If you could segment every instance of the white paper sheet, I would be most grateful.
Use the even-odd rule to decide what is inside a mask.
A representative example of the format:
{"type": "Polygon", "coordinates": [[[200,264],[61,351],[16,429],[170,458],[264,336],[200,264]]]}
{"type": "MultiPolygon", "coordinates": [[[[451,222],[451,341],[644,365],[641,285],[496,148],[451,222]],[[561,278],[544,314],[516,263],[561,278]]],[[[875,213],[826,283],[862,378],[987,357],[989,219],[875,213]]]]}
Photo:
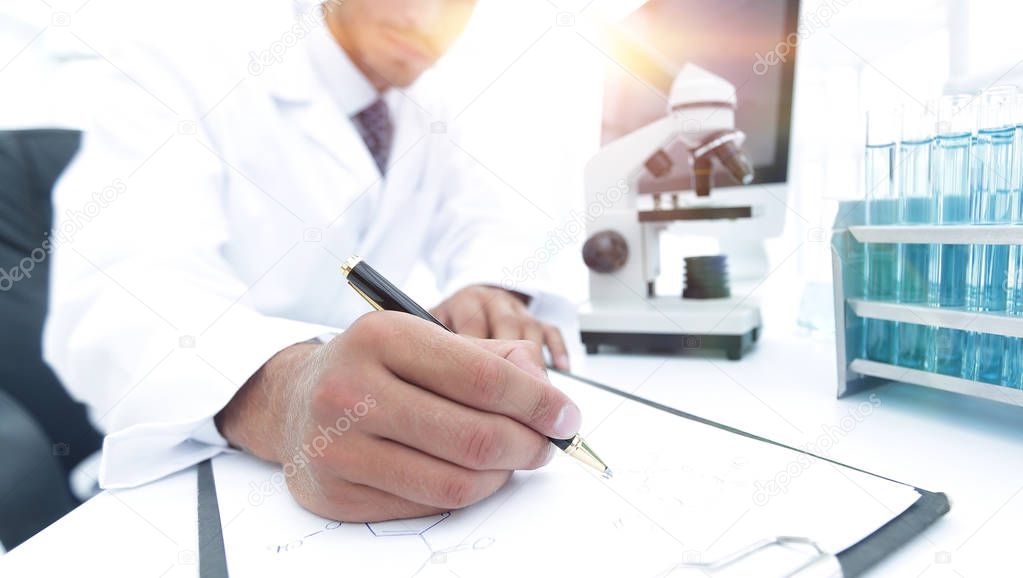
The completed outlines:
{"type": "Polygon", "coordinates": [[[333,522],[306,512],[291,499],[276,467],[238,453],[216,458],[215,471],[230,573],[234,576],[313,576],[327,572],[339,576],[603,576],[663,576],[672,574],[680,562],[708,562],[737,551],[761,539],[782,535],[810,537],[826,551],[837,552],[860,540],[910,506],[919,497],[912,488],[668,414],[562,376],[552,375],[553,383],[567,392],[584,410],[586,440],[615,471],[614,479],[606,480],[570,458],[561,455],[539,472],[517,472],[507,486],[490,498],[467,509],[425,519],[370,524],[333,522]]]}

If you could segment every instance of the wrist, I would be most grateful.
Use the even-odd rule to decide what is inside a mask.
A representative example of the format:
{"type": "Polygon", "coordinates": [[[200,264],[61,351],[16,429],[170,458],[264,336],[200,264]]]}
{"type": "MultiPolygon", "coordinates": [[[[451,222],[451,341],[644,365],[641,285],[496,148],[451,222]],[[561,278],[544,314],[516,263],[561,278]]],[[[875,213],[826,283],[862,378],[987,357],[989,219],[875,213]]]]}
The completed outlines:
{"type": "Polygon", "coordinates": [[[215,417],[215,423],[222,436],[235,448],[241,449],[262,459],[280,463],[282,450],[285,445],[287,417],[291,411],[291,402],[298,379],[310,357],[321,346],[314,342],[304,342],[287,347],[276,354],[251,376],[230,401],[215,417]]]}

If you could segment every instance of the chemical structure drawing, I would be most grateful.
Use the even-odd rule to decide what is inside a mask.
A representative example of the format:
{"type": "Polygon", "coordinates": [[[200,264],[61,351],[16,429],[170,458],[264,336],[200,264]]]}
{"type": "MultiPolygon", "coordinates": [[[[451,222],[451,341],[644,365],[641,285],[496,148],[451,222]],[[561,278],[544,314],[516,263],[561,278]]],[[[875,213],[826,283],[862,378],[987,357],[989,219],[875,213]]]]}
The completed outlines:
{"type": "Polygon", "coordinates": [[[281,554],[293,551],[298,548],[304,545],[307,540],[315,536],[329,531],[336,530],[342,526],[343,522],[337,521],[328,521],[324,527],[300,538],[284,544],[278,544],[267,546],[267,549],[276,554],[281,554]]]}
{"type": "MultiPolygon", "coordinates": [[[[451,516],[450,511],[440,514],[421,518],[362,523],[374,537],[417,536],[422,538],[425,533],[451,516]]],[[[286,544],[272,545],[267,547],[274,553],[283,553],[292,551],[304,545],[309,539],[321,534],[340,528],[345,523],[340,521],[329,521],[322,528],[286,544]]]]}
{"type": "MultiPolygon", "coordinates": [[[[419,576],[432,566],[446,564],[453,553],[482,550],[491,546],[496,540],[491,537],[481,537],[470,543],[465,542],[445,548],[436,548],[427,537],[428,532],[450,518],[452,512],[445,512],[437,515],[412,519],[396,520],[381,522],[371,522],[359,524],[365,526],[372,536],[385,539],[402,537],[419,539],[428,551],[428,555],[412,576],[419,576]]],[[[316,536],[339,529],[346,523],[339,521],[329,521],[323,527],[300,538],[284,544],[271,545],[266,548],[274,554],[284,554],[296,550],[309,542],[316,536]]]]}
{"type": "Polygon", "coordinates": [[[410,519],[393,520],[382,522],[370,522],[365,524],[372,534],[377,537],[392,536],[422,536],[428,531],[442,522],[451,516],[451,512],[446,512],[441,514],[432,516],[410,519]]]}

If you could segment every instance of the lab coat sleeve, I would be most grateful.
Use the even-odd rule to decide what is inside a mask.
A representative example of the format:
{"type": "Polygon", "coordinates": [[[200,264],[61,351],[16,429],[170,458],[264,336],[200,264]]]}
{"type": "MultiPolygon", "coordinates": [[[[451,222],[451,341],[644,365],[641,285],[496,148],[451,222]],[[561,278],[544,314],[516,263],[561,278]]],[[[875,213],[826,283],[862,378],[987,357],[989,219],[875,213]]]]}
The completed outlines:
{"type": "Polygon", "coordinates": [[[235,178],[219,159],[218,146],[201,117],[215,104],[194,92],[176,69],[138,47],[109,56],[118,65],[105,68],[107,76],[95,79],[104,95],[95,128],[85,135],[81,150],[55,189],[54,227],[48,248],[52,252],[50,308],[44,335],[44,355],[73,396],[87,405],[94,423],[106,434],[99,482],[107,489],[139,485],[189,466],[223,451],[227,445],[214,426],[213,416],[226,405],[243,383],[270,357],[287,346],[328,333],[332,328],[262,314],[246,304],[246,292],[258,279],[245,282],[236,275],[222,254],[228,237],[222,194],[225,179],[235,178]]]}
{"type": "Polygon", "coordinates": [[[433,152],[435,159],[434,166],[439,168],[439,203],[432,218],[424,259],[437,278],[439,287],[445,297],[467,286],[483,284],[500,287],[527,295],[531,298],[530,309],[533,314],[550,322],[574,317],[574,306],[559,292],[556,279],[551,279],[547,272],[530,269],[530,257],[543,248],[537,240],[544,237],[539,233],[547,222],[554,222],[535,206],[516,211],[512,208],[532,201],[514,198],[519,194],[492,172],[460,142],[461,135],[456,128],[451,130],[450,139],[442,140],[433,152]]]}

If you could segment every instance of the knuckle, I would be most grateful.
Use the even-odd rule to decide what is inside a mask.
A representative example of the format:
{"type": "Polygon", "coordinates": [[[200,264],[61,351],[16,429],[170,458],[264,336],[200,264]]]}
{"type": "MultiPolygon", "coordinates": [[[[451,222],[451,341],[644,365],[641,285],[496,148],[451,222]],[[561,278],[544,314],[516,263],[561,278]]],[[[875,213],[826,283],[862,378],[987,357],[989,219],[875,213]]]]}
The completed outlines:
{"type": "Polygon", "coordinates": [[[343,389],[337,387],[330,383],[321,383],[314,387],[310,394],[309,403],[309,413],[315,420],[320,421],[327,419],[334,414],[335,409],[340,405],[339,394],[343,389]]]}
{"type": "Polygon", "coordinates": [[[447,475],[440,481],[439,494],[440,505],[445,508],[458,509],[470,505],[474,500],[475,490],[472,481],[469,477],[459,473],[447,475]]]}
{"type": "Polygon", "coordinates": [[[542,360],[542,346],[537,342],[530,340],[521,340],[517,342],[517,346],[523,348],[533,358],[542,360]]]}
{"type": "Polygon", "coordinates": [[[371,312],[360,317],[353,323],[349,327],[345,334],[350,334],[351,338],[362,343],[377,342],[386,338],[387,334],[390,330],[390,321],[385,313],[381,312],[371,312]]]}
{"type": "Polygon", "coordinates": [[[497,431],[482,421],[467,428],[463,445],[463,458],[466,466],[475,469],[489,469],[500,460],[502,449],[497,431]]]}
{"type": "Polygon", "coordinates": [[[490,407],[496,406],[501,403],[505,397],[507,373],[501,359],[494,356],[486,356],[478,362],[474,372],[472,385],[475,392],[484,405],[490,407]]]}
{"type": "Polygon", "coordinates": [[[486,317],[480,309],[474,309],[468,314],[463,323],[465,326],[473,328],[485,330],[487,327],[486,317]]]}
{"type": "Polygon", "coordinates": [[[336,419],[338,411],[346,407],[350,407],[362,399],[361,388],[345,378],[326,378],[320,380],[312,389],[309,399],[311,413],[314,418],[332,421],[336,419]]]}
{"type": "Polygon", "coordinates": [[[518,317],[512,314],[506,313],[500,313],[493,316],[493,322],[495,326],[510,328],[518,327],[522,325],[520,322],[518,317]]]}

